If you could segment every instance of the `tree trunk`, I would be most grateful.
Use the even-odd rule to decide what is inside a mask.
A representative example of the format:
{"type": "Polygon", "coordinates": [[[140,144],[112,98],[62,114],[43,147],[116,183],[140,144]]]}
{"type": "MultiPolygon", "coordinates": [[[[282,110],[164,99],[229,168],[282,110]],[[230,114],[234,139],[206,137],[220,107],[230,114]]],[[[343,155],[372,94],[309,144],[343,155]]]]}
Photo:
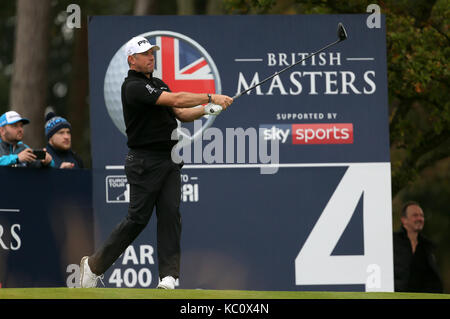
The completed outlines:
{"type": "Polygon", "coordinates": [[[177,14],[180,15],[191,15],[195,14],[195,4],[194,0],[177,0],[177,6],[178,10],[177,14]]]}
{"type": "Polygon", "coordinates": [[[44,146],[44,112],[47,105],[47,62],[49,41],[50,0],[43,0],[39,1],[31,0],[18,0],[17,5],[17,18],[15,44],[14,59],[14,67],[10,95],[10,109],[16,111],[22,116],[30,119],[30,124],[25,129],[24,142],[31,147],[38,148],[44,146]]]}
{"type": "Polygon", "coordinates": [[[155,0],[136,0],[135,2],[134,11],[134,15],[139,16],[155,14],[157,13],[157,1],[155,0]]]}
{"type": "Polygon", "coordinates": [[[220,0],[209,0],[207,4],[206,11],[208,15],[220,15],[224,13],[223,10],[223,2],[220,0]]]}
{"type": "Polygon", "coordinates": [[[72,149],[81,156],[86,167],[90,167],[90,138],[89,105],[88,100],[89,90],[87,78],[89,73],[88,66],[88,38],[87,19],[86,15],[82,13],[81,28],[74,30],[74,49],[72,59],[72,66],[68,105],[69,109],[67,120],[71,123],[72,129],[72,149]]]}

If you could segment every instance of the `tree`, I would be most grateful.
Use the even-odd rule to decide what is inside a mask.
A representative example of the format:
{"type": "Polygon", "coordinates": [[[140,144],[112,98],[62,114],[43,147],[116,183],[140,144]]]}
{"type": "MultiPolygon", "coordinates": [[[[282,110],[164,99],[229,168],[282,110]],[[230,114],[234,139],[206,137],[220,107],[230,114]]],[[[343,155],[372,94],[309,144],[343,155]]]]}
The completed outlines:
{"type": "Polygon", "coordinates": [[[0,35],[2,40],[0,43],[0,115],[9,110],[10,85],[12,72],[13,50],[15,22],[16,3],[11,1],[0,2],[0,35]]]}
{"type": "Polygon", "coordinates": [[[27,128],[25,138],[27,143],[36,148],[40,147],[43,143],[44,111],[47,105],[47,76],[49,35],[48,33],[50,17],[50,0],[35,1],[31,0],[19,0],[17,3],[17,20],[15,44],[14,57],[14,68],[10,90],[10,108],[16,111],[23,116],[28,117],[31,122],[27,128]]]}
{"type": "MultiPolygon", "coordinates": [[[[90,167],[91,158],[89,96],[88,43],[88,16],[112,14],[121,15],[132,14],[134,1],[109,0],[108,2],[103,2],[87,0],[60,0],[52,3],[52,16],[50,20],[55,22],[51,26],[50,54],[49,59],[52,66],[48,70],[48,103],[58,115],[66,117],[72,126],[72,147],[83,159],[86,166],[90,167]],[[80,7],[81,23],[80,28],[67,29],[66,20],[68,16],[67,7],[73,3],[80,7]],[[55,90],[57,86],[67,87],[67,92],[59,95],[55,90]]],[[[144,1],[149,3],[156,1],[144,1]]]]}
{"type": "Polygon", "coordinates": [[[432,1],[433,6],[430,10],[424,2],[415,1],[418,7],[426,7],[427,9],[418,13],[414,5],[409,15],[406,7],[398,4],[387,9],[387,22],[388,78],[390,109],[390,130],[392,173],[392,187],[394,196],[402,189],[415,180],[424,169],[433,165],[438,161],[450,157],[450,97],[448,87],[449,79],[448,58],[450,54],[448,32],[445,22],[450,18],[449,1],[432,1]]]}
{"type": "Polygon", "coordinates": [[[135,2],[134,11],[134,15],[140,16],[142,15],[153,14],[157,12],[157,1],[155,0],[136,0],[135,2]]]}
{"type": "Polygon", "coordinates": [[[88,168],[90,165],[90,143],[89,104],[88,97],[89,93],[88,68],[88,40],[87,17],[83,10],[81,12],[81,28],[74,30],[72,55],[71,57],[72,70],[70,74],[69,86],[69,91],[67,99],[67,117],[72,127],[72,147],[84,160],[88,168]]]}
{"type": "Polygon", "coordinates": [[[193,0],[177,0],[178,15],[191,15],[195,13],[195,1],[193,0]]]}

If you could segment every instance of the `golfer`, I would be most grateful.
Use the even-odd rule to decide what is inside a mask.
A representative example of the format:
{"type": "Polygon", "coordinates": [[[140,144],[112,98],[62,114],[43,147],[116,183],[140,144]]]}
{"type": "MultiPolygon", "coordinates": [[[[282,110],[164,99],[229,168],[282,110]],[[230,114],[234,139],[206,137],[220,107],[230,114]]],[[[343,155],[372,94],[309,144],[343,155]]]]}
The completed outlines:
{"type": "Polygon", "coordinates": [[[154,52],[161,48],[150,44],[146,38],[138,36],[131,39],[126,45],[126,51],[129,70],[121,89],[121,96],[129,150],[125,164],[125,171],[130,188],[130,202],[127,215],[116,227],[104,243],[93,255],[83,257],[80,266],[80,285],[85,288],[96,287],[97,281],[135,239],[147,225],[155,206],[157,218],[157,255],[159,267],[159,289],[175,289],[175,280],[179,277],[180,259],[181,217],[179,210],[181,194],[180,175],[181,166],[173,162],[171,156],[172,147],[178,142],[171,139],[172,131],[177,128],[176,118],[183,122],[193,121],[207,114],[217,115],[232,103],[233,99],[225,95],[211,94],[197,94],[185,92],[172,93],[167,84],[152,75],[155,63],[154,52]],[[207,103],[204,107],[192,108],[207,103]]]}

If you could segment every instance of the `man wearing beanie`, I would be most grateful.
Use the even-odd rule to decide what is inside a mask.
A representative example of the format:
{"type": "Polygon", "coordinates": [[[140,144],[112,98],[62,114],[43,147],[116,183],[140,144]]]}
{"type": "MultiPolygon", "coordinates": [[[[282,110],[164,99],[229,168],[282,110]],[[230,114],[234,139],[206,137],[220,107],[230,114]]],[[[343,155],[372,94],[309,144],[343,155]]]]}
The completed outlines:
{"type": "Polygon", "coordinates": [[[71,125],[65,118],[58,116],[52,112],[50,112],[46,115],[45,132],[48,142],[46,149],[50,153],[54,160],[56,168],[64,168],[68,169],[75,168],[84,168],[81,158],[71,150],[71,125]]]}

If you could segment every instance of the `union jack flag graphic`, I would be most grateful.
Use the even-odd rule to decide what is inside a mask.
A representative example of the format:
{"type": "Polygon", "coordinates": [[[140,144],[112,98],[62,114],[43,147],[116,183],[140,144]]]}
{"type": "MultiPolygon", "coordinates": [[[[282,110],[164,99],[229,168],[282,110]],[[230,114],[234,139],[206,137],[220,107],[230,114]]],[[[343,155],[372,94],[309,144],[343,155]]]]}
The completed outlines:
{"type": "MultiPolygon", "coordinates": [[[[153,74],[154,76],[163,80],[169,87],[172,92],[183,92],[221,94],[221,82],[218,70],[213,60],[209,54],[199,43],[183,34],[170,31],[159,30],[141,34],[148,39],[150,43],[158,45],[162,49],[155,52],[155,68],[153,74]]],[[[110,62],[105,75],[104,84],[104,93],[105,105],[112,121],[122,134],[126,136],[121,99],[121,87],[123,80],[127,75],[129,69],[124,44],[115,54],[110,62]]],[[[195,129],[193,122],[180,124],[179,125],[189,129],[193,126],[194,133],[191,137],[185,136],[186,140],[192,141],[199,136],[200,136],[203,130],[211,126],[216,116],[206,115],[201,118],[202,124],[201,129],[195,129]]],[[[178,134],[183,135],[181,131],[178,134]]]]}
{"type": "Polygon", "coordinates": [[[204,55],[196,48],[181,39],[171,36],[163,35],[154,37],[149,39],[151,43],[155,43],[159,46],[161,50],[157,51],[155,55],[156,61],[153,75],[163,80],[169,87],[172,92],[178,92],[183,91],[197,93],[216,93],[215,79],[210,66],[204,55]]]}

